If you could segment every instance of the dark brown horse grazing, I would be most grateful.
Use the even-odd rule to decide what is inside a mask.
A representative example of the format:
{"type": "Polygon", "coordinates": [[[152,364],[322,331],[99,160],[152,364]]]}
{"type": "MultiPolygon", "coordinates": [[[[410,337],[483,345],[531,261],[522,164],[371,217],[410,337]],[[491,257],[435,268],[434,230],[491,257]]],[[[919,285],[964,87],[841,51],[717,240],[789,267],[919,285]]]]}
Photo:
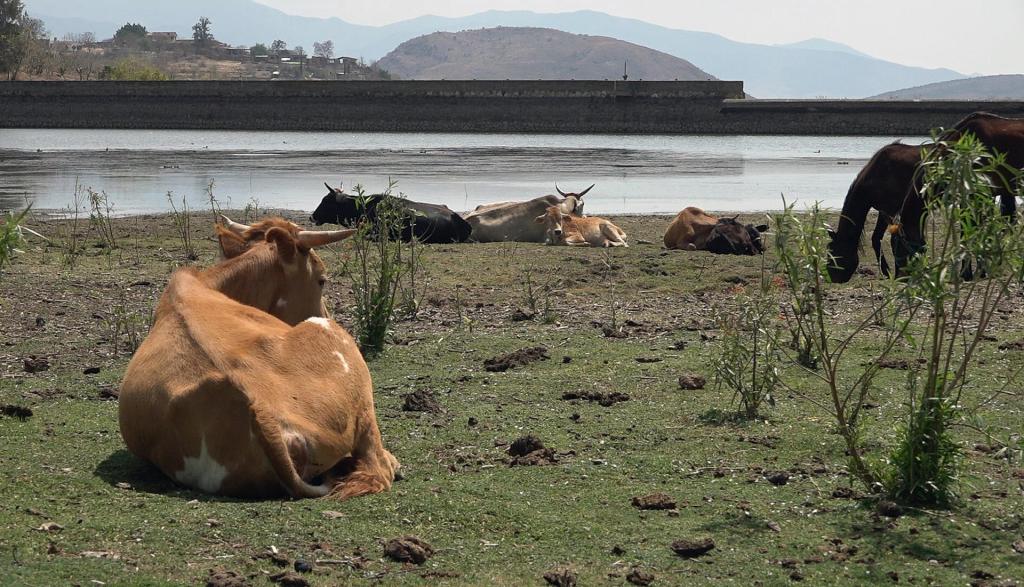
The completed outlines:
{"type": "Polygon", "coordinates": [[[859,173],[850,186],[843,207],[837,230],[832,235],[829,251],[833,258],[829,271],[831,281],[835,283],[847,283],[859,264],[860,239],[865,225],[868,212],[872,209],[879,211],[879,218],[872,236],[872,246],[879,261],[887,273],[888,268],[881,251],[881,243],[887,226],[899,215],[907,222],[906,213],[916,209],[918,218],[923,210],[917,188],[920,180],[915,180],[916,171],[921,161],[922,146],[907,145],[896,142],[879,149],[859,173]]]}
{"type": "MultiPolygon", "coordinates": [[[[828,271],[833,282],[840,283],[848,281],[858,266],[860,237],[870,208],[879,211],[879,217],[871,238],[874,252],[884,274],[888,275],[888,264],[881,250],[882,239],[887,227],[896,221],[900,229],[892,238],[896,272],[899,276],[909,257],[924,247],[925,241],[922,230],[924,203],[920,195],[921,175],[918,171],[923,155],[931,148],[894,143],[879,150],[857,176],[848,191],[838,229],[834,233],[829,249],[835,260],[828,271]]],[[[966,133],[972,133],[993,152],[1006,154],[1006,164],[1018,169],[1024,168],[1024,119],[1011,119],[984,112],[976,112],[966,117],[939,137],[939,141],[950,142],[957,141],[966,133]]],[[[1003,214],[1013,216],[1016,210],[1016,202],[1010,185],[1002,177],[993,179],[1003,214]]]]}

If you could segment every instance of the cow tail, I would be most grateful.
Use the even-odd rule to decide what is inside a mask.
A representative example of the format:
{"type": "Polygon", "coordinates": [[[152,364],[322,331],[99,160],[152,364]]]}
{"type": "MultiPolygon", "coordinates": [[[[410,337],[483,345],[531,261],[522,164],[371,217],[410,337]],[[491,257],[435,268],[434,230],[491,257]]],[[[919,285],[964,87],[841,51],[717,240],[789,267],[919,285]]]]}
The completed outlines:
{"type": "Polygon", "coordinates": [[[252,411],[253,417],[252,428],[260,443],[268,460],[280,483],[290,496],[295,498],[314,497],[322,497],[330,492],[330,486],[324,485],[312,485],[303,480],[297,471],[280,425],[276,419],[256,405],[252,405],[252,411]]]}

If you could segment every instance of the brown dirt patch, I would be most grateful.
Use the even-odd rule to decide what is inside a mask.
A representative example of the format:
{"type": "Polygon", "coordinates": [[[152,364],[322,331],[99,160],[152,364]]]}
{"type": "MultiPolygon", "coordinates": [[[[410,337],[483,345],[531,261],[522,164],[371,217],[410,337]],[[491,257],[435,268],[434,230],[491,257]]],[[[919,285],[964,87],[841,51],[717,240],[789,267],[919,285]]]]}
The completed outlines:
{"type": "Polygon", "coordinates": [[[402,396],[403,400],[402,411],[416,412],[439,413],[444,410],[437,400],[433,391],[428,389],[421,389],[402,396]]]}
{"type": "Polygon", "coordinates": [[[566,568],[557,568],[546,573],[542,576],[548,584],[557,587],[575,587],[577,584],[577,576],[573,570],[566,568]]]}
{"type": "Polygon", "coordinates": [[[540,466],[557,464],[558,460],[556,455],[553,449],[545,447],[543,443],[536,436],[528,435],[517,439],[511,444],[507,452],[513,458],[510,463],[510,466],[540,466]]]}
{"type": "Polygon", "coordinates": [[[422,564],[435,553],[434,549],[428,543],[417,537],[410,535],[391,539],[385,544],[384,553],[388,558],[398,562],[410,562],[418,565],[422,564]]]}
{"type": "Polygon", "coordinates": [[[654,574],[634,567],[626,577],[627,582],[637,586],[645,587],[654,582],[656,578],[654,574]]]}
{"type": "Polygon", "coordinates": [[[683,539],[675,541],[671,545],[671,549],[679,556],[685,558],[695,558],[703,555],[715,548],[715,543],[713,539],[708,537],[697,539],[683,539]]]}
{"type": "Polygon", "coordinates": [[[210,570],[206,582],[206,587],[248,587],[249,584],[244,576],[234,571],[226,570],[210,570]]]}
{"type": "Polygon", "coordinates": [[[270,576],[269,580],[284,587],[307,587],[311,584],[303,577],[294,571],[285,571],[270,576]]]}
{"type": "Polygon", "coordinates": [[[575,400],[583,400],[591,402],[595,402],[604,407],[610,407],[616,403],[629,401],[631,397],[627,394],[619,392],[602,393],[598,392],[564,392],[561,399],[568,401],[575,400]]]}
{"type": "Polygon", "coordinates": [[[484,361],[484,366],[487,371],[494,372],[503,372],[512,368],[524,366],[536,361],[549,359],[548,350],[545,346],[535,346],[521,349],[513,352],[488,359],[484,361]]]}
{"type": "Polygon", "coordinates": [[[46,371],[50,368],[49,360],[45,357],[37,357],[33,355],[23,360],[23,368],[26,373],[34,373],[46,371]]]}
{"type": "Polygon", "coordinates": [[[642,510],[670,510],[677,508],[677,503],[675,499],[667,494],[662,492],[656,492],[643,496],[634,496],[631,501],[633,506],[642,510]]]}
{"type": "Polygon", "coordinates": [[[684,390],[703,390],[706,384],[706,379],[704,376],[696,374],[687,374],[679,377],[678,382],[679,387],[684,390]]]}

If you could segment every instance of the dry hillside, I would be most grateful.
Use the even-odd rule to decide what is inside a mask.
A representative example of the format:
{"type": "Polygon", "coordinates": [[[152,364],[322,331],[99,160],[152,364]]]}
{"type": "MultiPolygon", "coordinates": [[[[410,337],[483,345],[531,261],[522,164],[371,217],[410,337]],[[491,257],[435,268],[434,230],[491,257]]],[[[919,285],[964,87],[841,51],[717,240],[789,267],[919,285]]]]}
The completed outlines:
{"type": "Polygon", "coordinates": [[[936,83],[884,93],[871,99],[892,100],[1024,100],[1024,75],[995,75],[961,79],[936,83]]]}
{"type": "Polygon", "coordinates": [[[499,27],[450,33],[438,32],[404,42],[377,63],[380,67],[404,79],[615,79],[622,76],[624,63],[628,63],[629,79],[662,80],[707,80],[716,78],[685,60],[638,45],[607,37],[572,34],[552,29],[499,27]]]}

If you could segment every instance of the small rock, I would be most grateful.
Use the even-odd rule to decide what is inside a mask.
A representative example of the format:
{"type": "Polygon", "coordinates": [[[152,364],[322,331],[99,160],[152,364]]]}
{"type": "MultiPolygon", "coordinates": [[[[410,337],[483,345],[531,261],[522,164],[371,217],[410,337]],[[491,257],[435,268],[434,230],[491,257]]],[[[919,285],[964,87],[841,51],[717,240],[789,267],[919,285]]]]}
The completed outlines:
{"type": "Polygon", "coordinates": [[[411,562],[418,565],[422,564],[436,552],[429,544],[417,537],[413,536],[405,536],[392,539],[387,542],[384,548],[384,554],[393,560],[399,562],[411,562]]]}
{"type": "Polygon", "coordinates": [[[56,533],[61,531],[65,528],[63,526],[55,522],[45,522],[39,527],[34,530],[49,533],[56,533]]]}
{"type": "Polygon", "coordinates": [[[36,316],[35,320],[35,324],[36,328],[43,328],[46,324],[46,320],[44,317],[40,316],[36,316]]]}
{"type": "Polygon", "coordinates": [[[800,571],[796,570],[795,570],[790,573],[789,578],[794,581],[798,582],[804,580],[804,576],[803,575],[800,571]]]}
{"type": "Polygon", "coordinates": [[[293,567],[296,572],[303,573],[307,573],[312,572],[314,567],[310,562],[303,559],[297,559],[294,563],[293,567]]]}
{"type": "Polygon", "coordinates": [[[645,357],[641,356],[635,358],[636,362],[643,364],[648,364],[660,362],[664,359],[657,357],[645,357]]]}
{"type": "Polygon", "coordinates": [[[322,512],[322,516],[327,519],[339,519],[345,517],[345,514],[341,512],[328,510],[322,512]]]}
{"type": "Polygon", "coordinates": [[[638,568],[633,568],[626,577],[626,579],[629,583],[640,586],[647,586],[654,582],[655,578],[655,574],[644,571],[638,568]]]}
{"type": "Polygon", "coordinates": [[[48,543],[47,554],[54,555],[61,554],[62,550],[57,544],[52,541],[48,543]]]}
{"type": "Polygon", "coordinates": [[[563,356],[562,361],[563,364],[568,364],[572,362],[572,358],[573,357],[565,355],[567,356],[563,356]]]}
{"type": "Polygon", "coordinates": [[[557,568],[542,575],[547,583],[555,587],[575,587],[577,584],[577,576],[571,569],[565,568],[557,568]]]}
{"type": "Polygon", "coordinates": [[[1015,541],[1012,546],[1017,553],[1024,554],[1024,537],[1022,539],[1015,541]]]}
{"type": "Polygon", "coordinates": [[[300,575],[292,571],[283,571],[269,577],[270,581],[278,584],[284,587],[309,587],[309,582],[300,575]]]}
{"type": "Polygon", "coordinates": [[[132,488],[131,484],[126,482],[119,482],[115,484],[116,487],[123,490],[131,490],[132,488]]]}
{"type": "Polygon", "coordinates": [[[119,389],[109,386],[104,386],[99,389],[98,395],[100,399],[105,400],[115,400],[119,398],[119,389]]]}
{"type": "Polygon", "coordinates": [[[767,527],[774,532],[779,533],[781,533],[781,527],[777,522],[773,521],[767,521],[766,524],[767,527]]]}
{"type": "Polygon", "coordinates": [[[671,510],[676,508],[677,503],[675,499],[665,493],[659,492],[654,493],[642,496],[636,496],[632,498],[632,505],[637,508],[643,510],[671,510]]]}
{"type": "Polygon", "coordinates": [[[765,478],[771,483],[776,486],[782,486],[787,484],[790,478],[790,474],[786,471],[770,471],[765,473],[765,478]]]}
{"type": "Polygon", "coordinates": [[[90,375],[96,374],[100,373],[101,369],[100,367],[87,367],[83,370],[83,374],[90,375]]]}
{"type": "Polygon", "coordinates": [[[678,555],[684,558],[695,558],[703,555],[715,548],[715,543],[713,539],[709,537],[694,540],[684,539],[675,541],[671,545],[672,550],[678,555]]]}
{"type": "Polygon", "coordinates": [[[703,376],[695,374],[688,374],[679,377],[678,382],[679,387],[684,390],[703,390],[706,384],[706,380],[703,376]]]}
{"type": "Polygon", "coordinates": [[[471,416],[471,417],[468,418],[467,425],[471,427],[473,427],[477,426],[479,422],[477,418],[471,416]]]}
{"type": "Polygon", "coordinates": [[[623,555],[626,551],[620,545],[617,545],[613,546],[610,552],[615,556],[619,556],[623,555]]]}

